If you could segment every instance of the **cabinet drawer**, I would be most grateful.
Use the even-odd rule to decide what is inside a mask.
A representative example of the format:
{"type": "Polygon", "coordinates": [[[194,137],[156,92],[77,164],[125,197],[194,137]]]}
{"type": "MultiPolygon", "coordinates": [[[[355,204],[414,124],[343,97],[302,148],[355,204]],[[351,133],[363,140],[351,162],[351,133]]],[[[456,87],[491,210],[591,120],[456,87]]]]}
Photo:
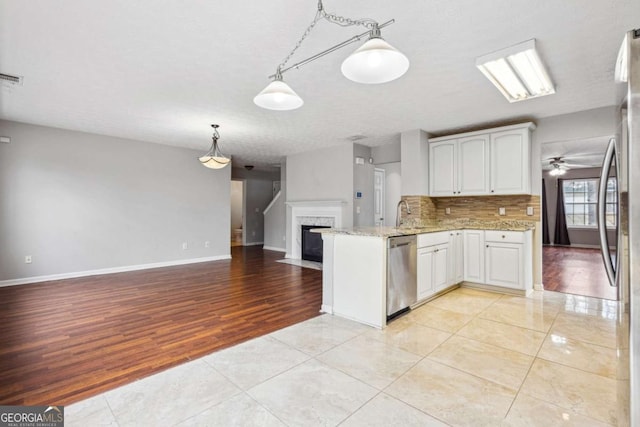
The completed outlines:
{"type": "Polygon", "coordinates": [[[436,245],[445,243],[449,243],[450,232],[436,232],[434,233],[425,233],[417,235],[417,247],[423,247],[436,245]]]}
{"type": "Polygon", "coordinates": [[[485,230],[485,242],[493,242],[516,243],[524,243],[524,232],[514,231],[485,230]]]}

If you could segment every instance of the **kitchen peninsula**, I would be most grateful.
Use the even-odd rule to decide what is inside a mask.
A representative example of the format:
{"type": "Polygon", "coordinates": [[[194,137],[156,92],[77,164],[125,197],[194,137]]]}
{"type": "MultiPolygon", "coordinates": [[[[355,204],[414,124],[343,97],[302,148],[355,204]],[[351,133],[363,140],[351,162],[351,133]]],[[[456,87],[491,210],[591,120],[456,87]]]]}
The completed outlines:
{"type": "Polygon", "coordinates": [[[417,246],[413,255],[417,260],[417,293],[414,306],[421,304],[446,291],[457,286],[464,281],[466,285],[510,293],[527,294],[533,290],[532,255],[532,230],[536,227],[533,221],[484,221],[459,220],[436,222],[418,227],[363,227],[344,229],[317,229],[323,238],[323,294],[322,311],[383,329],[387,323],[387,281],[388,239],[398,236],[416,236],[417,246]]]}

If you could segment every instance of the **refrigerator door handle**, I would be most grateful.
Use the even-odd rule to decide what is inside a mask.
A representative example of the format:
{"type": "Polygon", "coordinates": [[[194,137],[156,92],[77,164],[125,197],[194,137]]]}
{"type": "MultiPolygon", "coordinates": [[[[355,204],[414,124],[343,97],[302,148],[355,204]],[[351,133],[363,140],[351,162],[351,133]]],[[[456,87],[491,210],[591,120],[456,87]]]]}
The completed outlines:
{"type": "Polygon", "coordinates": [[[613,160],[616,154],[615,147],[615,139],[611,138],[604,159],[599,182],[598,193],[598,207],[597,222],[599,234],[601,250],[606,272],[611,286],[616,287],[616,274],[610,252],[607,235],[606,220],[606,192],[608,179],[613,160]]]}

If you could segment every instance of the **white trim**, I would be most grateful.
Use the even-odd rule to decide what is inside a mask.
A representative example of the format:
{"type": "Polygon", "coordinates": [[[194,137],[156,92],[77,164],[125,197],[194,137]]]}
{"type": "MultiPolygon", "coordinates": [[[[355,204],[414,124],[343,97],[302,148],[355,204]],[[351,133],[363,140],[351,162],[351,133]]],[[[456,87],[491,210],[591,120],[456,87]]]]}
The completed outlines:
{"type": "Polygon", "coordinates": [[[267,250],[281,252],[286,253],[286,248],[281,248],[269,246],[263,246],[263,250],[267,250]]]}
{"type": "Polygon", "coordinates": [[[481,130],[462,133],[443,136],[435,138],[429,138],[429,143],[468,137],[497,132],[507,131],[517,129],[526,128],[530,130],[536,130],[536,124],[532,122],[526,122],[524,123],[518,124],[486,129],[481,130]]]}
{"type": "Polygon", "coordinates": [[[254,242],[246,243],[242,246],[254,246],[263,245],[264,242],[262,241],[258,242],[254,242]]]}
{"type": "Polygon", "coordinates": [[[268,212],[279,198],[280,198],[282,191],[280,190],[264,210],[262,215],[266,215],[268,212]]]}
{"type": "Polygon", "coordinates": [[[341,200],[310,200],[308,201],[286,201],[286,205],[293,207],[312,207],[316,206],[323,207],[333,207],[342,206],[348,202],[341,200]]]}
{"type": "Polygon", "coordinates": [[[150,269],[206,262],[231,259],[231,255],[221,255],[217,256],[178,260],[163,262],[117,267],[57,274],[29,277],[17,279],[13,279],[0,281],[0,287],[10,286],[58,280],[99,275],[150,269]]]}

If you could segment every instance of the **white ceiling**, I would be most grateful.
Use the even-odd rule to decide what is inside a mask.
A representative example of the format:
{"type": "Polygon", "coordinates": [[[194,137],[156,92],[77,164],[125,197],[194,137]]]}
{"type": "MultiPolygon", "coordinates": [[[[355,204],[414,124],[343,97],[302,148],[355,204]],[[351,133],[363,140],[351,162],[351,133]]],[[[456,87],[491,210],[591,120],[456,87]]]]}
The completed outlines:
{"type": "MultiPolygon", "coordinates": [[[[285,155],[348,142],[347,137],[360,134],[368,137],[357,142],[372,146],[398,141],[400,131],[418,128],[438,134],[479,125],[551,116],[618,104],[621,94],[612,80],[616,55],[624,33],[640,23],[639,0],[594,1],[574,0],[493,0],[487,3],[474,0],[390,0],[325,0],[325,10],[354,18],[367,17],[383,22],[394,17],[396,23],[382,30],[384,38],[407,55],[412,66],[403,78],[383,85],[358,85],[341,76],[340,63],[357,45],[335,52],[303,68],[285,74],[285,79],[306,102],[302,109],[286,112],[265,111],[254,105],[252,99],[268,82],[267,78],[294,45],[316,13],[316,0],[273,0],[262,2],[237,0],[173,1],[0,0],[0,72],[24,76],[23,87],[0,87],[0,118],[196,149],[206,151],[210,144],[210,123],[220,123],[221,149],[234,157],[235,165],[252,164],[263,167],[280,161],[285,155]],[[475,67],[475,57],[534,38],[556,86],[556,95],[510,104],[475,67]]],[[[292,61],[303,59],[364,30],[319,23],[292,61]]]]}

